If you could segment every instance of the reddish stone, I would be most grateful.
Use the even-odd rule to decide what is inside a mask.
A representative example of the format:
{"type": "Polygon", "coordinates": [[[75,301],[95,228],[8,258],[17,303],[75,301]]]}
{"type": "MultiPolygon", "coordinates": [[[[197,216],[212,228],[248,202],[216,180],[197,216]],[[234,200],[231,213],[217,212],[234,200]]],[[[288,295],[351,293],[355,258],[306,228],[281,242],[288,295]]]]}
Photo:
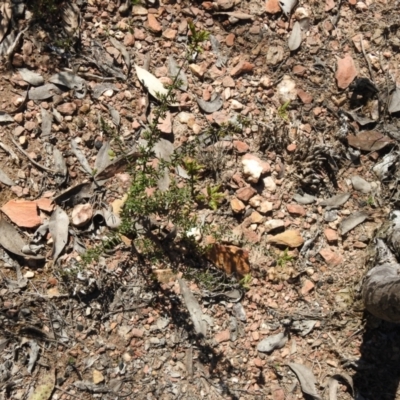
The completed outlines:
{"type": "Polygon", "coordinates": [[[135,38],[133,34],[129,33],[127,33],[124,38],[124,40],[123,42],[126,47],[131,47],[133,46],[135,42],[135,38]]]}
{"type": "Polygon", "coordinates": [[[144,333],[144,331],[140,329],[134,328],[130,331],[132,337],[140,338],[143,337],[144,333]]]}
{"type": "Polygon", "coordinates": [[[337,79],[337,84],[340,89],[346,89],[352,82],[358,73],[353,59],[348,52],[343,58],[338,60],[337,66],[337,70],[335,75],[336,81],[337,79]]]}
{"type": "Polygon", "coordinates": [[[338,239],[338,236],[337,231],[336,231],[332,229],[328,228],[324,230],[324,232],[325,236],[328,242],[328,243],[332,244],[337,243],[338,239]]]}
{"type": "Polygon", "coordinates": [[[38,210],[36,202],[31,201],[27,201],[11,200],[2,207],[1,210],[3,212],[8,216],[13,223],[20,227],[30,228],[34,228],[38,227],[41,223],[41,219],[38,214],[38,210]]]}
{"type": "Polygon", "coordinates": [[[230,340],[230,334],[229,330],[223,330],[225,331],[218,332],[214,337],[215,341],[218,343],[220,343],[225,342],[230,340]]]}
{"type": "Polygon", "coordinates": [[[148,24],[149,30],[150,30],[155,33],[161,33],[162,29],[161,25],[153,14],[148,14],[148,24]]]}
{"type": "Polygon", "coordinates": [[[178,30],[171,29],[169,28],[165,30],[162,35],[163,37],[169,40],[174,40],[176,37],[178,32],[176,31],[178,30]]]}
{"type": "Polygon", "coordinates": [[[233,143],[234,148],[235,148],[238,153],[239,154],[243,154],[247,153],[250,147],[245,142],[237,140],[234,140],[233,143]]]}
{"type": "Polygon", "coordinates": [[[236,193],[237,198],[245,202],[248,202],[257,192],[255,189],[250,186],[246,186],[248,187],[244,187],[237,190],[236,193]]]}
{"type": "Polygon", "coordinates": [[[244,203],[238,199],[237,198],[233,198],[230,203],[232,210],[235,213],[240,213],[244,211],[245,207],[244,203]]]}
{"type": "Polygon", "coordinates": [[[279,0],[266,0],[265,7],[265,11],[270,14],[276,14],[282,11],[279,5],[279,0]]]}
{"type": "Polygon", "coordinates": [[[306,279],[303,284],[301,289],[301,293],[303,296],[309,293],[315,286],[313,282],[307,279],[306,279]]]}
{"type": "Polygon", "coordinates": [[[294,152],[296,150],[297,146],[295,143],[293,143],[287,146],[287,151],[290,152],[294,152]]]}
{"type": "Polygon", "coordinates": [[[308,93],[301,89],[298,89],[297,92],[297,94],[300,99],[303,103],[304,104],[309,104],[313,102],[313,97],[308,93]]]}
{"type": "Polygon", "coordinates": [[[252,72],[254,68],[254,64],[251,63],[246,61],[241,61],[231,70],[230,75],[234,77],[237,76],[242,75],[240,74],[252,72]]]}
{"type": "Polygon", "coordinates": [[[235,39],[235,35],[233,33],[229,33],[231,34],[228,34],[225,40],[225,42],[228,47],[232,47],[234,44],[235,39]]]}
{"type": "Polygon", "coordinates": [[[303,206],[302,206],[298,204],[288,204],[287,207],[288,212],[291,214],[299,216],[304,216],[306,213],[306,211],[303,206]]]}
{"type": "Polygon", "coordinates": [[[327,248],[320,250],[320,254],[328,265],[331,266],[331,267],[340,265],[343,261],[343,257],[339,254],[338,254],[327,248]]]}
{"type": "Polygon", "coordinates": [[[42,210],[48,212],[52,212],[54,209],[54,205],[52,200],[48,198],[41,198],[35,201],[35,202],[40,210],[42,210]]]}
{"type": "Polygon", "coordinates": [[[295,65],[292,70],[293,74],[300,76],[303,76],[307,70],[307,68],[301,65],[295,65]]]}

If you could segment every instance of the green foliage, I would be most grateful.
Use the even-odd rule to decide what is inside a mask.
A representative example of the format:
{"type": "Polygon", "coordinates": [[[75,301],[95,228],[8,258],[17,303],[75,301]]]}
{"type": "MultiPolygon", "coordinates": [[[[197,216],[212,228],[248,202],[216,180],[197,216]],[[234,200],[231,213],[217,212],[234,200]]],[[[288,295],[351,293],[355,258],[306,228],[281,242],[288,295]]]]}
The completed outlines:
{"type": "Polygon", "coordinates": [[[246,274],[239,282],[239,283],[244,289],[249,290],[250,288],[250,284],[252,280],[252,278],[251,274],[246,274]]]}
{"type": "Polygon", "coordinates": [[[190,43],[189,46],[191,53],[195,53],[196,52],[201,53],[203,50],[199,43],[201,43],[209,39],[210,33],[206,31],[200,30],[202,31],[198,31],[192,21],[188,21],[188,25],[191,33],[191,36],[189,36],[190,43]]]}
{"type": "Polygon", "coordinates": [[[207,204],[212,210],[216,211],[224,198],[224,193],[220,193],[221,187],[222,186],[218,185],[216,186],[207,186],[206,190],[206,194],[202,194],[202,193],[197,196],[197,199],[202,202],[207,204]]]}
{"type": "Polygon", "coordinates": [[[35,19],[50,20],[54,20],[55,15],[58,13],[59,7],[62,3],[62,0],[32,0],[26,3],[28,8],[32,13],[35,19]]]}
{"type": "Polygon", "coordinates": [[[287,110],[290,104],[290,100],[289,100],[283,104],[279,107],[277,112],[279,117],[284,120],[287,121],[289,120],[289,115],[287,110]]]}
{"type": "Polygon", "coordinates": [[[375,201],[373,196],[371,195],[370,195],[367,200],[367,204],[372,207],[376,206],[375,205],[375,201]]]}
{"type": "Polygon", "coordinates": [[[293,260],[293,257],[288,254],[288,249],[287,247],[279,257],[277,261],[277,263],[280,267],[284,267],[287,263],[293,260]]]}

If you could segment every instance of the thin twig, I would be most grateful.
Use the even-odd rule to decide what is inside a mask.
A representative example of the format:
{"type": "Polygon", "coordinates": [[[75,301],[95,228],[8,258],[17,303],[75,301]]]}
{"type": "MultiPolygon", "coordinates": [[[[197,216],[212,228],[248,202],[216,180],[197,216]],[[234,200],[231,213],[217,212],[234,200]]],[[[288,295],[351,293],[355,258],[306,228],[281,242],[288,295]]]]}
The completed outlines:
{"type": "Polygon", "coordinates": [[[371,66],[371,64],[366,54],[363,42],[363,37],[362,34],[360,40],[362,52],[365,59],[367,63],[369,71],[370,77],[373,83],[375,84],[375,83],[371,66]]]}
{"type": "Polygon", "coordinates": [[[17,148],[20,152],[28,158],[30,162],[38,168],[45,171],[55,175],[57,173],[51,169],[41,165],[31,158],[28,153],[24,151],[12,137],[10,137],[10,138],[12,142],[17,148]]]}

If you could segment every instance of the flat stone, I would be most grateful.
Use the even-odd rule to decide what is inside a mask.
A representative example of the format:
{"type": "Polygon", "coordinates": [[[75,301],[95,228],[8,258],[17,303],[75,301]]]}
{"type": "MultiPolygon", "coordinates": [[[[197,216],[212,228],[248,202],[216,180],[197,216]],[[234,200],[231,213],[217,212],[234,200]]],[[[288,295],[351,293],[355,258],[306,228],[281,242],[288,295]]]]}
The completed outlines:
{"type": "Polygon", "coordinates": [[[326,228],[324,231],[324,234],[329,244],[333,244],[337,243],[338,239],[338,235],[337,231],[334,230],[330,228],[326,228]]]}
{"type": "Polygon", "coordinates": [[[228,34],[225,40],[225,42],[228,47],[232,47],[234,44],[235,39],[235,35],[233,33],[229,33],[231,34],[228,34]]]}
{"type": "Polygon", "coordinates": [[[140,5],[133,5],[132,8],[132,14],[136,16],[143,16],[148,15],[148,10],[144,7],[140,5]]]}
{"type": "Polygon", "coordinates": [[[305,90],[299,89],[297,91],[298,98],[299,97],[303,104],[310,104],[313,102],[313,98],[310,93],[303,91],[305,90]]]}
{"type": "Polygon", "coordinates": [[[274,219],[267,221],[264,225],[265,228],[267,233],[274,231],[274,230],[284,228],[284,221],[280,219],[274,219]]]}
{"type": "Polygon", "coordinates": [[[0,210],[5,213],[9,219],[19,227],[30,228],[34,228],[38,227],[41,223],[41,219],[38,213],[38,208],[36,202],[31,201],[17,200],[11,200],[4,205],[0,210]]]}
{"type": "Polygon", "coordinates": [[[176,37],[178,32],[177,30],[168,28],[168,29],[165,30],[162,35],[163,37],[169,40],[174,40],[176,37]]]}
{"type": "Polygon", "coordinates": [[[162,27],[154,15],[155,14],[148,14],[148,24],[149,30],[153,32],[154,33],[161,33],[162,31],[162,27]]]}
{"type": "Polygon", "coordinates": [[[24,128],[29,132],[31,132],[36,129],[37,125],[34,121],[28,121],[24,124],[24,128]]]}
{"type": "Polygon", "coordinates": [[[254,68],[254,64],[251,63],[246,61],[241,61],[231,70],[230,75],[234,77],[238,76],[244,73],[248,73],[252,72],[254,68]]]}
{"type": "Polygon", "coordinates": [[[306,215],[306,210],[301,205],[297,204],[288,204],[287,207],[288,212],[293,215],[299,216],[303,216],[306,215]]]}
{"type": "Polygon", "coordinates": [[[248,202],[257,192],[255,189],[249,186],[238,189],[236,192],[236,197],[240,200],[246,202],[248,202]]]}
{"type": "Polygon", "coordinates": [[[334,252],[328,248],[324,248],[326,249],[323,249],[319,252],[320,254],[328,265],[332,267],[340,265],[343,261],[343,256],[334,252]]]}
{"type": "Polygon", "coordinates": [[[223,330],[225,331],[218,332],[214,337],[214,338],[217,343],[220,343],[225,342],[230,340],[230,331],[228,330],[223,330]]]}
{"type": "Polygon", "coordinates": [[[281,9],[279,5],[279,0],[266,0],[265,5],[265,11],[270,14],[276,14],[281,12],[281,9]]]}
{"type": "Polygon", "coordinates": [[[357,75],[358,73],[353,59],[349,53],[347,53],[344,58],[338,60],[337,65],[337,70],[335,75],[336,81],[337,79],[337,84],[340,89],[346,89],[350,85],[357,75]]]}
{"type": "Polygon", "coordinates": [[[273,203],[266,200],[262,201],[258,208],[258,211],[261,213],[265,214],[271,212],[273,208],[273,203]]]}
{"type": "Polygon", "coordinates": [[[301,235],[299,231],[295,230],[288,230],[284,232],[283,232],[271,237],[271,236],[267,238],[267,243],[271,243],[292,248],[296,248],[301,246],[304,242],[304,240],[301,235]]]}
{"type": "Polygon", "coordinates": [[[250,216],[251,223],[259,224],[265,221],[265,217],[258,212],[256,211],[254,211],[250,216]]]}
{"type": "Polygon", "coordinates": [[[93,216],[93,209],[91,204],[89,203],[85,203],[87,204],[79,204],[75,206],[72,212],[72,224],[78,227],[84,226],[85,225],[89,223],[93,216]]]}
{"type": "Polygon", "coordinates": [[[57,107],[57,111],[58,111],[63,115],[73,115],[75,112],[77,108],[76,104],[72,102],[67,102],[69,103],[64,103],[58,106],[57,107]]]}
{"type": "Polygon", "coordinates": [[[307,279],[303,282],[303,284],[301,289],[301,293],[304,297],[306,295],[314,289],[315,285],[313,282],[307,279]]]}
{"type": "Polygon", "coordinates": [[[135,43],[135,38],[133,34],[129,33],[126,33],[124,37],[123,44],[127,47],[132,47],[135,43]]]}
{"type": "Polygon", "coordinates": [[[105,381],[105,378],[103,374],[99,371],[95,369],[93,371],[93,383],[95,384],[99,384],[105,381]]]}
{"type": "Polygon", "coordinates": [[[233,213],[238,214],[238,213],[242,213],[245,209],[245,207],[244,203],[240,200],[236,198],[233,198],[230,203],[233,213]]]}
{"type": "Polygon", "coordinates": [[[37,200],[35,200],[35,202],[39,209],[47,212],[51,212],[53,211],[55,206],[52,200],[48,198],[41,198],[37,200]]]}
{"type": "Polygon", "coordinates": [[[269,176],[263,179],[264,187],[268,192],[274,193],[276,190],[276,184],[272,176],[269,176]]]}
{"type": "Polygon", "coordinates": [[[243,154],[248,152],[249,148],[250,148],[248,144],[242,141],[238,140],[233,140],[233,146],[237,152],[239,154],[243,154]]]}
{"type": "Polygon", "coordinates": [[[136,338],[140,338],[144,336],[144,331],[142,329],[134,328],[130,331],[131,336],[136,338]]]}
{"type": "Polygon", "coordinates": [[[225,88],[226,87],[234,88],[235,86],[235,82],[231,76],[227,76],[223,78],[222,84],[225,88]]]}

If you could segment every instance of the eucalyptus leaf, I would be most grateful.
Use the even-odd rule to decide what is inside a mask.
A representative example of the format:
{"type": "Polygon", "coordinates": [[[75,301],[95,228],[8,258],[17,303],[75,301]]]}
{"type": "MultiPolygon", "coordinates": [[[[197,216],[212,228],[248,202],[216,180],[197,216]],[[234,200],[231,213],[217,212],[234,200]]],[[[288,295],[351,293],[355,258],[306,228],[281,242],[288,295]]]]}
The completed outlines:
{"type": "Polygon", "coordinates": [[[296,375],[300,383],[302,391],[306,394],[310,396],[315,400],[321,400],[321,398],[318,394],[315,387],[317,381],[314,375],[310,369],[301,364],[293,363],[288,363],[289,366],[296,375]]]}
{"type": "Polygon", "coordinates": [[[257,346],[257,350],[261,352],[270,353],[276,349],[280,349],[280,348],[284,347],[288,340],[288,338],[284,331],[280,333],[264,338],[261,342],[259,342],[257,346]]]}
{"type": "Polygon", "coordinates": [[[53,248],[52,253],[54,264],[64,249],[68,241],[68,235],[69,219],[67,214],[60,207],[56,207],[51,216],[49,222],[49,231],[53,240],[53,248]]]}
{"type": "Polygon", "coordinates": [[[301,26],[300,24],[297,20],[294,25],[291,33],[288,40],[288,46],[291,51],[295,51],[296,50],[300,47],[302,40],[302,35],[301,26]]]}
{"type": "Polygon", "coordinates": [[[33,86],[39,86],[44,84],[44,80],[42,76],[41,75],[26,68],[19,68],[18,71],[24,81],[28,83],[33,86]]]}
{"type": "Polygon", "coordinates": [[[343,220],[340,225],[341,234],[344,235],[346,234],[357,226],[364,222],[368,217],[368,214],[362,211],[359,211],[352,214],[348,217],[343,220]]]}

